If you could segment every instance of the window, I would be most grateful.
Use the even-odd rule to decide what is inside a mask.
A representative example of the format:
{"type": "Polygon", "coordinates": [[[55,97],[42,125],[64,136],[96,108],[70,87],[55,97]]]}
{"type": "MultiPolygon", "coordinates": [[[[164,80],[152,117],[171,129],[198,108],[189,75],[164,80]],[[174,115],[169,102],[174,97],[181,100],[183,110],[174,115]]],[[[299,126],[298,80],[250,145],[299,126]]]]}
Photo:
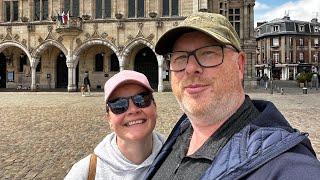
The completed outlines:
{"type": "Polygon", "coordinates": [[[96,54],[95,59],[95,71],[103,71],[103,61],[104,57],[103,59],[104,53],[98,53],[100,54],[96,54]]]}
{"type": "Polygon", "coordinates": [[[299,25],[299,32],[304,32],[304,25],[299,25]]]}
{"type": "Polygon", "coordinates": [[[19,71],[19,72],[23,72],[25,64],[26,66],[27,64],[27,56],[22,54],[20,56],[19,71]]]}
{"type": "Polygon", "coordinates": [[[78,17],[79,15],[79,0],[64,0],[64,11],[66,14],[68,11],[70,16],[78,17]]]}
{"type": "Polygon", "coordinates": [[[179,1],[177,0],[162,0],[162,16],[178,16],[179,10],[179,1]]]}
{"type": "Polygon", "coordinates": [[[302,62],[304,60],[304,56],[303,52],[300,52],[299,55],[299,60],[302,62]]]}
{"type": "Polygon", "coordinates": [[[110,62],[111,60],[110,67],[110,71],[119,71],[120,70],[119,66],[119,62],[117,57],[115,53],[113,53],[110,57],[110,62]]]}
{"type": "Polygon", "coordinates": [[[279,25],[275,25],[274,27],[273,25],[273,32],[278,32],[280,29],[279,25]]]}
{"type": "Polygon", "coordinates": [[[319,32],[319,26],[315,26],[314,28],[314,32],[319,32]]]}
{"type": "Polygon", "coordinates": [[[4,19],[5,22],[18,21],[19,17],[19,10],[18,6],[19,1],[17,0],[13,1],[4,1],[3,7],[4,19]]]}
{"type": "Polygon", "coordinates": [[[279,38],[273,38],[272,42],[274,43],[271,45],[275,46],[279,46],[279,38]]]}
{"type": "Polygon", "coordinates": [[[292,46],[292,37],[289,37],[289,46],[292,46]]]}
{"type": "Polygon", "coordinates": [[[316,53],[312,56],[314,56],[314,62],[318,62],[318,54],[316,53]]]}
{"type": "Polygon", "coordinates": [[[40,57],[38,64],[36,68],[36,72],[41,72],[41,59],[40,57]]]}
{"type": "Polygon", "coordinates": [[[257,29],[257,35],[260,36],[261,35],[260,30],[261,29],[257,29]]]}
{"type": "Polygon", "coordinates": [[[230,22],[234,27],[239,36],[240,36],[240,9],[229,9],[229,17],[228,17],[230,22]]]}
{"type": "Polygon", "coordinates": [[[140,17],[144,17],[144,0],[128,0],[128,16],[129,18],[140,17]]]}
{"type": "Polygon", "coordinates": [[[320,39],[316,38],[314,40],[314,45],[317,46],[319,45],[319,40],[320,39]]]}
{"type": "Polygon", "coordinates": [[[35,21],[39,21],[48,19],[48,0],[35,0],[34,3],[34,19],[35,21]]]}
{"type": "Polygon", "coordinates": [[[111,18],[111,0],[96,0],[96,18],[103,18],[101,19],[107,18],[111,18]]]}
{"type": "Polygon", "coordinates": [[[300,46],[304,46],[304,42],[302,38],[299,39],[299,44],[300,46]]]}
{"type": "Polygon", "coordinates": [[[279,53],[275,53],[273,54],[273,58],[275,62],[275,63],[279,63],[279,53]]]}

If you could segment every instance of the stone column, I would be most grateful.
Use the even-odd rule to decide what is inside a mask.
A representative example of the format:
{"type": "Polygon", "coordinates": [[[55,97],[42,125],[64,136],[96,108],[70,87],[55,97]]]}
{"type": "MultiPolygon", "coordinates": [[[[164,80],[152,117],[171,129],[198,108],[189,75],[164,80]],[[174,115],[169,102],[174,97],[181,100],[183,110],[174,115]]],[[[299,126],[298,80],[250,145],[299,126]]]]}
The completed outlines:
{"type": "Polygon", "coordinates": [[[125,58],[125,56],[121,56],[118,60],[119,60],[119,63],[120,71],[124,70],[125,58]]]}
{"type": "Polygon", "coordinates": [[[158,66],[158,92],[163,92],[164,87],[163,86],[163,60],[164,62],[163,58],[164,59],[162,55],[157,55],[156,58],[157,56],[158,66]]]}
{"type": "Polygon", "coordinates": [[[68,92],[72,92],[76,91],[76,67],[75,62],[70,60],[70,58],[68,58],[66,64],[67,62],[68,72],[68,92]]]}
{"type": "Polygon", "coordinates": [[[33,15],[34,11],[34,0],[29,0],[29,8],[28,6],[29,14],[29,20],[32,20],[30,21],[34,20],[34,13],[33,15]]]}
{"type": "Polygon", "coordinates": [[[208,10],[208,1],[206,0],[199,0],[199,9],[198,10],[203,12],[207,12],[208,10]]]}
{"type": "Polygon", "coordinates": [[[39,59],[31,59],[30,63],[31,71],[31,90],[34,91],[36,90],[36,68],[39,62],[39,59]]]}
{"type": "MultiPolygon", "coordinates": [[[[3,1],[4,0],[0,0],[0,11],[3,12],[4,12],[3,1]]],[[[4,20],[3,14],[5,13],[0,13],[0,22],[3,22],[4,20]]]]}

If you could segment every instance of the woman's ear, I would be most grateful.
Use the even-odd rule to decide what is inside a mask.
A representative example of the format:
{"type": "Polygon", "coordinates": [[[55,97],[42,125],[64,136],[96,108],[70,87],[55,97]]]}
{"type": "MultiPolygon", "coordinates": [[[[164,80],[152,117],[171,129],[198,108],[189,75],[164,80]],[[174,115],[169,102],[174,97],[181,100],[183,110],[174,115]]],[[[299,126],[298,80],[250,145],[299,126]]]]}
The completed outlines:
{"type": "Polygon", "coordinates": [[[106,112],[105,116],[105,120],[106,120],[110,127],[110,129],[113,129],[112,124],[110,120],[110,116],[109,112],[106,112]]]}

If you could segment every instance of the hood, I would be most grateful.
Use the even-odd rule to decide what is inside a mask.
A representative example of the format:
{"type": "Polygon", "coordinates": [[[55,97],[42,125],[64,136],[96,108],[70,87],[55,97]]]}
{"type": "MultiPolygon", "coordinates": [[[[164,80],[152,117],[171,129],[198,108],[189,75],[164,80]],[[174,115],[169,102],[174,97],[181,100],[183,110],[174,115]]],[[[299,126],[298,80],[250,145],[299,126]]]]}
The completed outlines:
{"type": "Polygon", "coordinates": [[[124,156],[120,151],[116,143],[116,136],[114,132],[105,137],[102,142],[98,144],[96,148],[94,149],[94,153],[103,161],[115,171],[134,171],[138,169],[146,167],[151,165],[158,152],[159,152],[163,144],[165,139],[164,136],[156,132],[153,132],[153,147],[152,154],[142,163],[138,165],[137,165],[133,163],[124,156]]]}

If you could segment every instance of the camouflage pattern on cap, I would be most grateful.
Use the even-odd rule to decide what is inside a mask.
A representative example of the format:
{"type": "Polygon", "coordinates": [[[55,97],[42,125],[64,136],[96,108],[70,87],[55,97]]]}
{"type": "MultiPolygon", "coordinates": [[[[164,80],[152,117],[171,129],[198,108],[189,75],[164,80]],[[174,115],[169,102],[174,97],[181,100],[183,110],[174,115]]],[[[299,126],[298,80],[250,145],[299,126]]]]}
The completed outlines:
{"type": "Polygon", "coordinates": [[[156,53],[163,55],[171,51],[174,43],[177,39],[179,37],[184,33],[189,32],[195,30],[202,32],[212,37],[220,43],[225,45],[229,45],[233,46],[236,50],[241,51],[240,39],[237,33],[231,24],[226,18],[226,17],[219,14],[202,12],[198,12],[193,14],[188,17],[178,26],[169,30],[161,36],[156,45],[155,48],[156,53]]]}

